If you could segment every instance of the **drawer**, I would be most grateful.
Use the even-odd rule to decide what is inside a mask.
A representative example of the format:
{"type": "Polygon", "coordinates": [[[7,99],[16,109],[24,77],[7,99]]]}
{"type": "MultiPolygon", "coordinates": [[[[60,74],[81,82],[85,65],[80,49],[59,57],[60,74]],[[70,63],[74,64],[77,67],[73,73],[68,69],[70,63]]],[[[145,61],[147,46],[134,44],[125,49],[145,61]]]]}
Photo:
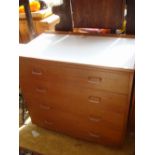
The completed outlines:
{"type": "Polygon", "coordinates": [[[89,107],[93,106],[95,109],[95,105],[97,107],[105,106],[104,107],[107,111],[108,109],[119,113],[124,112],[125,109],[128,104],[128,97],[127,95],[114,93],[100,90],[96,90],[88,88],[85,88],[85,89],[79,86],[75,87],[70,85],[64,84],[54,84],[56,83],[51,84],[50,82],[46,81],[42,81],[32,80],[30,84],[28,81],[22,83],[22,87],[21,87],[23,94],[26,99],[28,98],[32,98],[33,99],[34,97],[39,99],[39,100],[43,99],[43,101],[51,102],[55,103],[64,101],[62,102],[66,104],[69,103],[73,103],[74,107],[75,106],[74,103],[80,104],[81,103],[87,103],[86,107],[90,106],[89,107]]]}
{"type": "MultiPolygon", "coordinates": [[[[66,113],[58,112],[58,111],[54,109],[50,110],[41,109],[33,106],[33,108],[31,105],[31,109],[29,111],[32,121],[32,122],[41,126],[44,127],[58,131],[71,132],[76,131],[77,124],[77,120],[73,117],[71,117],[66,113]]],[[[79,128],[79,132],[80,134],[80,130],[79,128]]]]}
{"type": "MultiPolygon", "coordinates": [[[[70,89],[68,89],[62,93],[58,92],[51,92],[48,94],[35,92],[31,92],[24,94],[26,102],[30,110],[32,106],[34,106],[39,108],[43,110],[47,110],[48,111],[53,109],[59,111],[68,113],[75,114],[81,117],[85,117],[92,122],[98,119],[98,121],[104,120],[110,128],[114,126],[118,128],[119,129],[123,127],[125,119],[127,104],[127,98],[126,96],[109,93],[102,94],[102,92],[95,92],[95,95],[101,97],[99,101],[95,99],[93,95],[90,99],[91,90],[85,90],[79,91],[81,90],[76,89],[76,91],[67,91],[70,89]],[[111,100],[109,99],[112,98],[111,100]]],[[[33,89],[28,89],[31,90],[33,89]]]]}
{"type": "Polygon", "coordinates": [[[27,103],[27,104],[31,105],[40,106],[40,105],[45,106],[59,110],[63,112],[67,112],[75,114],[82,116],[87,116],[91,115],[92,116],[101,118],[106,121],[109,125],[110,126],[115,125],[119,128],[121,128],[122,127],[124,122],[124,118],[127,112],[128,106],[128,97],[125,95],[106,92],[102,91],[98,91],[90,89],[82,89],[79,87],[72,87],[68,86],[68,87],[61,85],[52,85],[52,86],[47,82],[42,82],[36,83],[38,82],[34,81],[33,84],[29,85],[26,82],[23,87],[24,91],[24,96],[27,103]]]}
{"type": "MultiPolygon", "coordinates": [[[[121,113],[125,111],[127,106],[128,106],[128,96],[126,95],[113,93],[100,90],[96,90],[87,88],[83,89],[82,87],[76,87],[68,85],[68,86],[60,84],[52,84],[48,82],[41,81],[33,81],[30,85],[28,80],[23,84],[22,88],[23,94],[26,100],[30,99],[33,101],[34,99],[41,102],[45,102],[49,105],[51,104],[55,106],[59,106],[58,103],[61,103],[60,108],[66,109],[70,104],[71,108],[71,109],[82,108],[91,108],[91,106],[94,112],[95,110],[96,109],[104,109],[113,112],[121,113]]],[[[83,109],[79,109],[80,112],[83,109]]]]}
{"type": "Polygon", "coordinates": [[[35,107],[36,108],[31,108],[31,111],[30,111],[32,122],[40,126],[52,130],[62,132],[75,137],[93,141],[98,142],[104,143],[105,142],[109,142],[110,144],[115,143],[120,143],[123,137],[122,131],[120,129],[119,131],[114,128],[108,128],[105,122],[104,121],[101,123],[95,123],[95,124],[89,121],[82,117],[68,113],[60,112],[61,111],[52,110],[48,112],[43,110],[38,109],[35,107]]]}
{"type": "Polygon", "coordinates": [[[92,88],[101,90],[105,90],[107,91],[120,93],[127,94],[129,93],[129,79],[130,77],[128,72],[121,72],[115,71],[96,68],[92,66],[80,65],[74,65],[67,63],[63,63],[48,61],[36,59],[24,58],[20,58],[20,81],[21,85],[24,80],[29,80],[29,81],[33,80],[48,81],[52,83],[56,83],[69,85],[80,86],[86,88],[92,88]]]}
{"type": "Polygon", "coordinates": [[[59,108],[63,110],[68,110],[69,112],[73,111],[74,112],[79,112],[77,111],[78,109],[81,114],[83,111],[88,111],[92,113],[95,113],[102,114],[102,111],[105,111],[119,113],[123,113],[127,110],[128,104],[128,96],[126,95],[113,93],[104,91],[89,89],[90,88],[84,89],[80,87],[75,87],[66,85],[56,84],[52,84],[48,82],[41,81],[32,81],[32,84],[26,83],[28,82],[23,83],[22,88],[23,94],[26,100],[30,100],[33,101],[33,100],[48,104],[48,105],[52,105],[59,108]]]}

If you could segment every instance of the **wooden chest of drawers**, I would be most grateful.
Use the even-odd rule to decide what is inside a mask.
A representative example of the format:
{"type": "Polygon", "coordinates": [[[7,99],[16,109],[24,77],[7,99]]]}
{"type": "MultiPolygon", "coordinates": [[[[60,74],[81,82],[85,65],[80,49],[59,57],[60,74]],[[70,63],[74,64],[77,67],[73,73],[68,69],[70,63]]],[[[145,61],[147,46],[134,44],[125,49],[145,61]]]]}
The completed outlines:
{"type": "MultiPolygon", "coordinates": [[[[41,58],[37,52],[37,56],[29,56],[26,54],[20,55],[19,63],[20,71],[20,86],[31,116],[32,122],[42,127],[53,130],[65,133],[72,136],[79,138],[96,142],[103,144],[118,145],[122,144],[125,134],[127,123],[133,77],[134,69],[123,69],[91,64],[77,63],[75,62],[55,60],[54,58],[49,57],[50,59],[41,58]]],[[[26,50],[31,50],[33,53],[34,40],[26,50]]],[[[53,52],[51,47],[47,50],[53,52]]],[[[44,48],[39,50],[46,52],[44,48]]],[[[53,42],[51,37],[51,42],[50,47],[53,42]]],[[[49,34],[46,34],[48,40],[49,34]]],[[[44,38],[42,35],[39,39],[44,38]]]]}

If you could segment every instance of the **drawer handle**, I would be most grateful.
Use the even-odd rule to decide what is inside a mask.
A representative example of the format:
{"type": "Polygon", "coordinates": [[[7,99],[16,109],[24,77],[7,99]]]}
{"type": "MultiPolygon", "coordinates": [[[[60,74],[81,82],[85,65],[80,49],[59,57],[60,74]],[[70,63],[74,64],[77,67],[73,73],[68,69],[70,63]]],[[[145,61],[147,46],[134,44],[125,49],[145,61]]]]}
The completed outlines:
{"type": "Polygon", "coordinates": [[[50,122],[46,120],[43,122],[48,125],[53,125],[55,123],[51,122],[50,122]]]}
{"type": "Polygon", "coordinates": [[[100,135],[99,134],[95,134],[91,132],[89,132],[89,135],[94,138],[100,138],[100,135]]]}
{"type": "Polygon", "coordinates": [[[94,103],[100,103],[101,101],[101,97],[91,96],[89,96],[88,99],[89,102],[94,103]]]}
{"type": "Polygon", "coordinates": [[[32,69],[32,74],[35,75],[42,75],[42,72],[41,71],[33,70],[32,69]]]}
{"type": "Polygon", "coordinates": [[[97,117],[89,116],[88,119],[93,122],[100,122],[101,121],[101,117],[97,117]]]}
{"type": "Polygon", "coordinates": [[[98,77],[88,77],[88,82],[90,83],[97,84],[101,82],[102,80],[102,78],[98,77]]]}
{"type": "Polygon", "coordinates": [[[48,110],[53,109],[51,107],[46,105],[40,104],[40,108],[46,110],[48,110]]]}
{"type": "Polygon", "coordinates": [[[46,93],[47,90],[44,88],[36,88],[36,91],[40,93],[46,93]]]}

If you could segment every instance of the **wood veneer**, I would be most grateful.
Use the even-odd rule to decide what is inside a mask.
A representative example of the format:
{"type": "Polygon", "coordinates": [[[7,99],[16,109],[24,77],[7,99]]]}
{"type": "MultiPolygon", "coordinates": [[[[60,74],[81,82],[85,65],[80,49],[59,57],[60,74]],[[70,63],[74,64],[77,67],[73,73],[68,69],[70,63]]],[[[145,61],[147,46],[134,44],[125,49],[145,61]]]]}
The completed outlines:
{"type": "MultiPolygon", "coordinates": [[[[62,132],[75,137],[103,144],[116,145],[122,145],[126,131],[128,117],[134,72],[134,68],[115,68],[106,66],[83,64],[59,61],[55,61],[54,58],[49,58],[47,61],[44,57],[40,58],[28,56],[26,52],[25,56],[21,55],[19,60],[20,74],[20,83],[21,89],[29,110],[32,122],[42,127],[60,132],[62,132]]],[[[34,41],[28,45],[27,50],[31,50],[33,53],[33,48],[29,48],[36,45],[34,41]]],[[[77,35],[77,41],[80,39],[77,35]]],[[[66,45],[68,49],[70,48],[66,45]]]]}

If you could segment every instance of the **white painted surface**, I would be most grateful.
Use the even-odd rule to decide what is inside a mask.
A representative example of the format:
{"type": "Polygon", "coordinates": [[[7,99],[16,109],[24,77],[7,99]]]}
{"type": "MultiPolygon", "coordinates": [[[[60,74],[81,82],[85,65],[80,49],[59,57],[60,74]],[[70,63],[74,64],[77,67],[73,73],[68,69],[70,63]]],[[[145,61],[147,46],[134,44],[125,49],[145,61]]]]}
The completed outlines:
{"type": "Polygon", "coordinates": [[[123,68],[130,69],[134,69],[134,55],[135,51],[134,50],[135,46],[134,43],[135,39],[131,38],[127,38],[107,37],[85,36],[81,35],[75,35],[53,34],[44,33],[29,43],[25,45],[20,45],[19,48],[20,56],[50,60],[66,62],[78,63],[83,64],[88,64],[100,66],[110,67],[123,68]]]}

